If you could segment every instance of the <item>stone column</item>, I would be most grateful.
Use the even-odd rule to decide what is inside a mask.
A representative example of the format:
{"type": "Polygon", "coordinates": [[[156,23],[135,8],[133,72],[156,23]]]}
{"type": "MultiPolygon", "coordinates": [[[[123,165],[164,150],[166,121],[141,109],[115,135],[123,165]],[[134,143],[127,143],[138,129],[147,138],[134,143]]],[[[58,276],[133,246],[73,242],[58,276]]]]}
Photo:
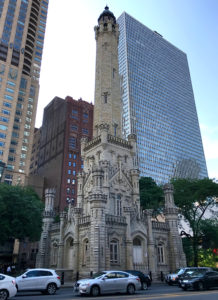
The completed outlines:
{"type": "Polygon", "coordinates": [[[105,216],[105,211],[107,200],[107,196],[100,192],[96,192],[96,193],[91,194],[89,198],[90,202],[91,214],[91,222],[90,229],[91,233],[90,238],[90,271],[97,272],[105,269],[106,267],[106,258],[105,247],[106,239],[105,216]]]}
{"type": "Polygon", "coordinates": [[[126,219],[127,226],[126,231],[126,269],[130,269],[129,270],[133,269],[133,243],[131,235],[131,230],[130,225],[131,227],[131,223],[130,216],[132,211],[133,213],[133,208],[131,207],[124,207],[124,211],[126,219]]]}
{"type": "Polygon", "coordinates": [[[73,266],[75,277],[78,271],[79,273],[80,271],[80,250],[79,233],[79,217],[81,217],[82,213],[82,209],[77,207],[75,208],[74,209],[74,219],[75,223],[74,238],[74,266],[73,266]]]}
{"type": "Polygon", "coordinates": [[[50,250],[50,229],[51,225],[53,222],[55,214],[54,211],[54,207],[55,189],[50,188],[52,189],[46,189],[45,192],[45,209],[43,215],[43,228],[39,244],[39,250],[36,261],[36,267],[40,268],[45,267],[49,267],[49,263],[50,257],[49,258],[50,250]]]}
{"type": "Polygon", "coordinates": [[[169,256],[170,270],[172,271],[178,269],[178,268],[186,266],[186,260],[185,255],[183,251],[182,241],[178,230],[178,219],[179,209],[175,206],[173,192],[173,185],[171,184],[165,184],[163,188],[165,197],[165,208],[164,213],[166,221],[166,222],[169,226],[170,231],[169,232],[169,256]]]}
{"type": "Polygon", "coordinates": [[[63,264],[64,250],[64,243],[63,239],[64,227],[64,220],[66,216],[66,213],[65,212],[61,212],[60,215],[60,235],[58,247],[58,257],[57,266],[59,269],[63,268],[63,264]]]}
{"type": "Polygon", "coordinates": [[[151,222],[152,214],[153,210],[151,209],[147,209],[146,212],[147,217],[148,235],[148,268],[152,273],[153,280],[156,277],[157,269],[156,259],[155,246],[153,234],[152,225],[152,220],[151,222]]]}

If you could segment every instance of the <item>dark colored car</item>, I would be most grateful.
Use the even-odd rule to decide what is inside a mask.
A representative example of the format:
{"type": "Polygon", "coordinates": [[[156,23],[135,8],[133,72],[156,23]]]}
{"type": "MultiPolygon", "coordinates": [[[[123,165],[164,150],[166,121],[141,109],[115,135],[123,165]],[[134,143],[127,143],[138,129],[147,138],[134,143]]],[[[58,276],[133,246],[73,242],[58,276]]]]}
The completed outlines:
{"type": "Polygon", "coordinates": [[[185,278],[186,278],[194,272],[199,272],[203,274],[209,271],[213,271],[212,268],[208,267],[192,267],[188,268],[185,268],[185,271],[179,274],[178,275],[178,283],[180,287],[181,281],[185,278]]]}
{"type": "Polygon", "coordinates": [[[142,290],[146,290],[150,285],[151,287],[151,279],[149,275],[147,275],[140,271],[134,270],[127,270],[125,271],[131,274],[139,277],[141,284],[141,288],[142,290]]]}
{"type": "Polygon", "coordinates": [[[184,290],[192,289],[197,290],[202,290],[212,288],[218,288],[218,272],[214,271],[209,271],[204,272],[200,271],[194,271],[194,272],[183,277],[183,278],[180,283],[180,287],[184,290]]]}

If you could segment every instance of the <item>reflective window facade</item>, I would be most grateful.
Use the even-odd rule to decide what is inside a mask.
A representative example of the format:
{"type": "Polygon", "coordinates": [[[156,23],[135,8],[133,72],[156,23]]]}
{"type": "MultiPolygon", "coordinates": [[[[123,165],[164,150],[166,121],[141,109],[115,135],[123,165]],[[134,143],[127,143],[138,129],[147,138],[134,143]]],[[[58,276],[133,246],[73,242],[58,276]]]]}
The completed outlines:
{"type": "Polygon", "coordinates": [[[121,87],[123,106],[123,133],[126,137],[131,133],[135,133],[137,137],[138,157],[139,161],[140,175],[152,177],[158,184],[167,183],[172,177],[193,178],[202,178],[207,177],[207,171],[197,114],[187,59],[186,54],[167,41],[159,34],[151,30],[124,12],[117,20],[120,29],[119,48],[119,70],[121,77],[121,87]]]}
{"type": "Polygon", "coordinates": [[[5,171],[3,175],[2,181],[4,181],[4,176],[8,176],[13,172],[13,180],[12,184],[24,183],[25,179],[29,172],[30,158],[30,150],[32,146],[35,120],[39,87],[39,82],[45,32],[48,6],[48,0],[0,0],[0,33],[0,141],[4,136],[4,125],[8,129],[6,140],[7,144],[0,144],[0,161],[4,162],[6,166],[12,166],[5,171]],[[12,144],[15,150],[12,161],[10,153],[12,144]]]}

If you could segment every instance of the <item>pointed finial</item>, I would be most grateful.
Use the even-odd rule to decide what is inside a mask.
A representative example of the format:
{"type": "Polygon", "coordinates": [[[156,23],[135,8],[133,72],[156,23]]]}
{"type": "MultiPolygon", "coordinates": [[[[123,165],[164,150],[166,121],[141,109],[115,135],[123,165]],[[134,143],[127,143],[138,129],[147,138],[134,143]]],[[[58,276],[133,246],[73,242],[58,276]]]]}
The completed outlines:
{"type": "Polygon", "coordinates": [[[109,10],[109,7],[107,5],[106,3],[105,10],[109,10]]]}

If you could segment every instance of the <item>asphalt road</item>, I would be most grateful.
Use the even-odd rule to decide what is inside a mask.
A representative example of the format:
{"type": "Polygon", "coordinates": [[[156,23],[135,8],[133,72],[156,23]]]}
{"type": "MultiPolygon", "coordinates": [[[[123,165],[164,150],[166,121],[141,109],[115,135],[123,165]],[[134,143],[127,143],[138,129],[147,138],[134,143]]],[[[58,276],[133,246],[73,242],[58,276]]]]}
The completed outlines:
{"type": "Polygon", "coordinates": [[[58,290],[56,294],[52,296],[44,295],[40,293],[36,292],[26,292],[24,293],[18,292],[16,296],[10,299],[19,300],[54,300],[63,300],[82,299],[91,300],[89,299],[109,300],[113,300],[117,299],[122,300],[138,300],[142,299],[149,300],[157,300],[159,299],[170,300],[174,299],[179,300],[218,300],[218,289],[203,291],[182,291],[179,287],[175,286],[169,286],[165,284],[153,284],[148,290],[144,291],[137,291],[135,295],[130,296],[130,295],[121,294],[111,295],[104,295],[96,298],[88,296],[86,297],[82,297],[74,294],[73,289],[69,287],[65,287],[58,290]]]}

